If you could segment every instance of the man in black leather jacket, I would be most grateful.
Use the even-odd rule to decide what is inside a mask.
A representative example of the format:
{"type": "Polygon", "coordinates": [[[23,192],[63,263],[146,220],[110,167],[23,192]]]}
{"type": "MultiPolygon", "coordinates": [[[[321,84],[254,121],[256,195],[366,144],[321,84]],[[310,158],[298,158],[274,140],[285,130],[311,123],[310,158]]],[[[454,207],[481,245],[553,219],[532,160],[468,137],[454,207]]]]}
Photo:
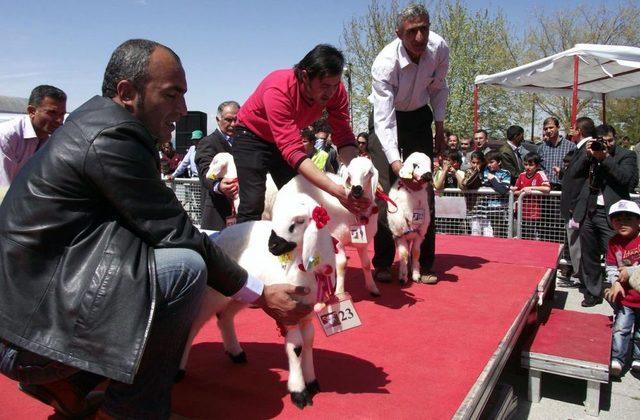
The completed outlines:
{"type": "Polygon", "coordinates": [[[85,416],[96,410],[101,399],[89,393],[101,380],[110,379],[99,414],[100,418],[168,418],[170,414],[170,392],[186,339],[206,285],[236,299],[257,304],[282,322],[289,323],[311,310],[295,302],[292,295],[306,292],[288,285],[264,286],[231,260],[194,227],[174,195],[161,181],[156,143],[169,140],[176,121],[187,112],[184,97],[188,85],[178,56],[166,47],[148,40],[129,40],[115,50],[105,72],[102,97],[94,97],[74,111],[49,142],[20,170],[0,208],[0,372],[19,381],[21,390],[54,407],[61,415],[73,417],[85,416]]]}

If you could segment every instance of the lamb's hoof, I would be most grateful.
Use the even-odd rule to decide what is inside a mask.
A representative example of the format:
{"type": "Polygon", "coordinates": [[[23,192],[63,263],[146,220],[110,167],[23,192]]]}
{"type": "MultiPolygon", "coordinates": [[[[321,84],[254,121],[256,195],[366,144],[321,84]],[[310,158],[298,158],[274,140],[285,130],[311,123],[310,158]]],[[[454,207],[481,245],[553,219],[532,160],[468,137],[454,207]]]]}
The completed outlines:
{"type": "Polygon", "coordinates": [[[308,405],[312,405],[312,401],[311,396],[306,389],[301,392],[290,392],[291,401],[300,409],[304,409],[303,408],[308,405]]]}
{"type": "Polygon", "coordinates": [[[238,364],[242,364],[247,363],[247,359],[246,354],[244,351],[236,355],[234,355],[227,351],[226,353],[232,361],[233,363],[238,364]]]}
{"type": "Polygon", "coordinates": [[[294,351],[297,357],[300,357],[300,355],[302,351],[302,347],[300,346],[296,346],[295,348],[294,346],[294,351]]]}
{"type": "Polygon", "coordinates": [[[407,284],[407,280],[402,278],[399,279],[399,283],[402,287],[403,286],[407,284]]]}
{"type": "Polygon", "coordinates": [[[380,292],[376,290],[377,291],[369,291],[370,295],[373,297],[380,297],[381,295],[381,293],[380,292]]]}
{"type": "Polygon", "coordinates": [[[306,384],[306,388],[305,389],[312,398],[314,396],[321,391],[318,380],[316,379],[306,384]]]}
{"type": "Polygon", "coordinates": [[[179,369],[175,375],[174,378],[174,383],[178,383],[182,381],[186,375],[186,370],[183,369],[179,369]]]}

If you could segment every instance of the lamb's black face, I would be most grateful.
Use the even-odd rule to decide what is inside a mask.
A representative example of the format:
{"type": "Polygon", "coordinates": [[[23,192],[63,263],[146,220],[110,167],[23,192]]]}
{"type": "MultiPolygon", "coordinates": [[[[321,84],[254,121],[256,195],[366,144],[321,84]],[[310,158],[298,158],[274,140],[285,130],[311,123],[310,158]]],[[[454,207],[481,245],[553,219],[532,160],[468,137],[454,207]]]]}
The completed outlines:
{"type": "Polygon", "coordinates": [[[276,256],[282,255],[293,250],[298,245],[294,242],[290,242],[279,236],[272,230],[268,243],[268,248],[271,253],[276,256]]]}

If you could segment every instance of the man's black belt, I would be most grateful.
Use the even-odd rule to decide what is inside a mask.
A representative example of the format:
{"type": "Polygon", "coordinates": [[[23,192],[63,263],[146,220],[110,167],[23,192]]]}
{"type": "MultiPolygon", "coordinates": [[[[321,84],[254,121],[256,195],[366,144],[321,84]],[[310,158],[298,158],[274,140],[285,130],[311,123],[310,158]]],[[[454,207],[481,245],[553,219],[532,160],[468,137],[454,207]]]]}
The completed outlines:
{"type": "Polygon", "coordinates": [[[235,131],[237,134],[241,134],[248,137],[259,140],[263,140],[247,128],[243,126],[235,126],[235,131]]]}

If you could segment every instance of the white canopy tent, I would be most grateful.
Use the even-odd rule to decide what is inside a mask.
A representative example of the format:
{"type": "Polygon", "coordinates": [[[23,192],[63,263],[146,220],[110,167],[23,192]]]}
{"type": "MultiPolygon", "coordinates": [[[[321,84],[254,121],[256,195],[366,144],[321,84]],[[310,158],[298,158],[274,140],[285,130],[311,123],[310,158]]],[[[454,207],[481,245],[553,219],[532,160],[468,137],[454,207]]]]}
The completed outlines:
{"type": "Polygon", "coordinates": [[[478,129],[478,86],[482,84],[492,85],[520,91],[572,96],[572,126],[575,122],[578,98],[594,98],[603,100],[603,116],[607,98],[640,97],[640,48],[635,47],[591,44],[576,44],[572,49],[511,69],[490,75],[480,75],[475,78],[474,95],[474,130],[478,129]]]}

